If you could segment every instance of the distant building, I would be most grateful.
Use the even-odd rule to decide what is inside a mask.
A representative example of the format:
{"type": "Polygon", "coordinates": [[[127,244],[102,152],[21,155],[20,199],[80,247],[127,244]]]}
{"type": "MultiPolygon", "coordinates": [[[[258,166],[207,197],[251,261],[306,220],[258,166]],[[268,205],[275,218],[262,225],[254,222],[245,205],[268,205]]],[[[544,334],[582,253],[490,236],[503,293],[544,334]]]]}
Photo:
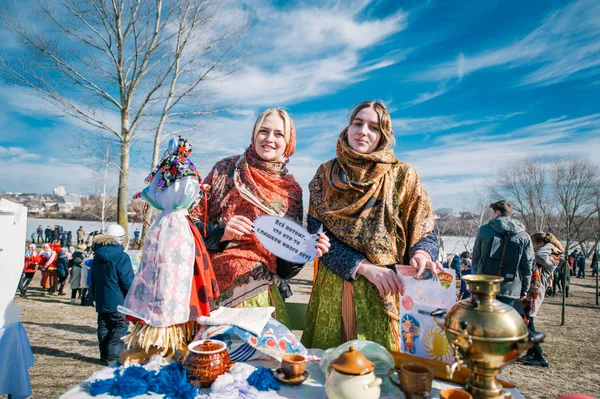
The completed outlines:
{"type": "Polygon", "coordinates": [[[66,193],[65,187],[63,186],[59,186],[55,188],[54,187],[53,193],[54,191],[54,195],[63,197],[66,193]]]}
{"type": "Polygon", "coordinates": [[[46,212],[47,213],[54,213],[59,211],[59,207],[57,203],[53,202],[45,202],[44,205],[46,212]]]}
{"type": "Polygon", "coordinates": [[[59,212],[65,213],[69,213],[73,211],[77,207],[81,207],[81,198],[77,195],[72,194],[68,194],[62,196],[57,203],[59,212]]]}

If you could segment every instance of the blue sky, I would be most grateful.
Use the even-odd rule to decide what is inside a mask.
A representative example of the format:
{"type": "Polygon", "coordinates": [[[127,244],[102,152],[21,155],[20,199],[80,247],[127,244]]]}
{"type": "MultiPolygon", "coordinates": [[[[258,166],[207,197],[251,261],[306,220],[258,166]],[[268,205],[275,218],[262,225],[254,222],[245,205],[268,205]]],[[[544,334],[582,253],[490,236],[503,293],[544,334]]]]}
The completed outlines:
{"type": "MultiPolygon", "coordinates": [[[[467,209],[474,200],[474,194],[494,184],[494,176],[502,166],[526,157],[584,156],[600,164],[600,4],[597,0],[561,1],[380,1],[376,0],[322,1],[257,1],[235,1],[227,12],[231,19],[248,11],[253,23],[246,44],[257,46],[240,70],[214,87],[214,103],[231,105],[228,110],[208,119],[189,137],[194,145],[193,160],[204,176],[219,158],[242,152],[248,144],[253,121],[264,107],[284,106],[294,118],[298,134],[298,146],[289,168],[305,190],[319,164],[335,156],[336,138],[347,122],[349,108],[361,100],[383,99],[392,111],[397,157],[414,165],[437,208],[467,209]]],[[[99,192],[99,172],[86,166],[71,134],[84,128],[80,122],[60,114],[32,92],[3,84],[0,105],[0,191],[47,192],[62,184],[71,192],[99,192]]],[[[150,166],[150,138],[141,136],[134,148],[130,182],[132,191],[140,190],[150,166]]],[[[21,45],[5,32],[1,34],[4,56],[16,56],[21,45]]]]}

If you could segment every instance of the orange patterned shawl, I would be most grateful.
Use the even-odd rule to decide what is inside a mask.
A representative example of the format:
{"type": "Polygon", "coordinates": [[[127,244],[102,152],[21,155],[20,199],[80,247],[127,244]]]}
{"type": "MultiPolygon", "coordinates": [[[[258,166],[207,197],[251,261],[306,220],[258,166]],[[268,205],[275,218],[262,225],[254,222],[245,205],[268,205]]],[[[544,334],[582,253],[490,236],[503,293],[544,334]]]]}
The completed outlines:
{"type": "MultiPolygon", "coordinates": [[[[309,214],[322,222],[329,231],[345,244],[363,254],[371,262],[376,265],[409,264],[409,249],[433,231],[434,221],[430,198],[421,185],[417,174],[413,167],[406,163],[398,161],[391,149],[379,149],[369,154],[359,154],[348,145],[346,129],[338,137],[336,158],[321,165],[310,185],[310,199],[309,214]]],[[[389,316],[398,319],[398,308],[394,297],[390,296],[381,302],[389,316]]]]}
{"type": "MultiPolygon", "coordinates": [[[[266,162],[261,159],[250,146],[243,155],[226,158],[218,162],[202,182],[210,186],[208,205],[208,223],[218,224],[224,226],[234,215],[243,215],[250,219],[267,214],[286,216],[301,223],[302,217],[302,195],[301,188],[292,175],[288,174],[286,168],[287,158],[282,162],[266,162]]],[[[251,234],[231,241],[223,252],[209,252],[222,297],[219,302],[231,294],[231,289],[255,280],[272,280],[276,270],[276,258],[260,244],[255,235],[251,234]],[[262,264],[268,271],[261,269],[262,264]],[[265,276],[265,272],[272,275],[265,276]]],[[[194,211],[194,215],[204,215],[204,210],[202,200],[194,211]]],[[[241,296],[234,303],[245,299],[241,296]]]]}

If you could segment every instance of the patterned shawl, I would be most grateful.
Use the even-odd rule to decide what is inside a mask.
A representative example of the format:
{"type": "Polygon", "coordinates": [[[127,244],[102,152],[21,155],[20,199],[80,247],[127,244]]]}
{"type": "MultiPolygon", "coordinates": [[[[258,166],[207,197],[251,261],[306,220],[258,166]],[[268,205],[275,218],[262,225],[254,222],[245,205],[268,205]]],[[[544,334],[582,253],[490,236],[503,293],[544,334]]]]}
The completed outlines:
{"type": "MultiPolygon", "coordinates": [[[[379,149],[369,154],[362,154],[355,151],[348,145],[346,129],[338,137],[336,153],[337,157],[321,166],[310,184],[310,199],[309,214],[322,222],[329,231],[345,244],[363,254],[371,262],[376,265],[409,264],[409,249],[433,231],[434,221],[430,199],[421,185],[416,172],[413,167],[406,163],[398,161],[391,149],[379,149]]],[[[382,300],[382,304],[391,317],[399,318],[397,302],[391,295],[382,300]]]]}
{"type": "MultiPolygon", "coordinates": [[[[218,162],[204,180],[204,184],[210,185],[208,204],[208,222],[224,226],[234,215],[242,215],[252,220],[256,217],[268,214],[288,217],[301,223],[302,219],[302,195],[301,188],[292,175],[287,173],[287,157],[281,161],[267,162],[261,159],[250,145],[243,155],[226,158],[218,162]]],[[[276,258],[260,244],[255,235],[253,234],[232,240],[223,252],[209,251],[217,280],[222,295],[234,285],[241,285],[254,270],[262,264],[272,273],[276,273],[276,258]]],[[[194,215],[204,215],[204,206],[201,202],[194,211],[194,215]]]]}

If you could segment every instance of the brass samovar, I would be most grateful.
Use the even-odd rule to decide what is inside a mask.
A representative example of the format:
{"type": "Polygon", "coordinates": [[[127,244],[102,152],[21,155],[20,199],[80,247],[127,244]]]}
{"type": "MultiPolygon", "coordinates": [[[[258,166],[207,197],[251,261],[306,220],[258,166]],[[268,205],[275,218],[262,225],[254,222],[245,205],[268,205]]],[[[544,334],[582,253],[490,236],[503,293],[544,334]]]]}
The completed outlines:
{"type": "MultiPolygon", "coordinates": [[[[455,369],[465,362],[473,375],[467,380],[466,389],[476,399],[508,399],[513,397],[507,392],[503,392],[502,385],[497,381],[497,377],[503,367],[518,358],[520,353],[543,341],[545,333],[530,333],[522,317],[514,308],[495,299],[500,289],[503,277],[483,275],[468,275],[463,277],[473,297],[456,303],[446,314],[445,321],[436,320],[439,326],[444,329],[454,355],[454,363],[446,369],[451,377],[455,369]]],[[[432,316],[443,316],[444,311],[432,312],[432,316]]]]}

